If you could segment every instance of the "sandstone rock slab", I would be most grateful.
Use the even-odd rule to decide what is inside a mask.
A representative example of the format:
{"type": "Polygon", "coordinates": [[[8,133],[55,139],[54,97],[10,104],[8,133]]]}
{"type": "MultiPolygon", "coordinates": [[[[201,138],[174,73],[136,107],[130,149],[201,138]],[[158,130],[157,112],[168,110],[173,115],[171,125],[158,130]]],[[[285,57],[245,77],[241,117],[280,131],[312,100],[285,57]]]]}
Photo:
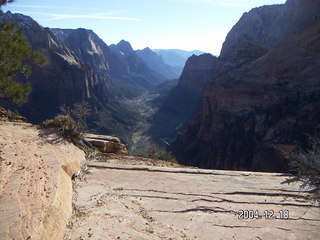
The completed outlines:
{"type": "Polygon", "coordinates": [[[72,185],[71,178],[72,174],[79,171],[81,162],[85,159],[85,153],[73,145],[62,141],[57,141],[53,138],[44,138],[39,136],[40,132],[33,126],[29,124],[0,123],[0,240],[21,240],[30,239],[35,240],[52,239],[57,240],[62,239],[68,219],[72,213],[72,185]]]}
{"type": "Polygon", "coordinates": [[[89,162],[88,171],[81,181],[77,181],[75,189],[76,195],[74,203],[76,211],[69,224],[70,228],[66,232],[65,239],[189,239],[317,239],[320,231],[320,209],[306,199],[306,192],[300,191],[299,184],[293,185],[281,184],[289,175],[273,173],[209,170],[194,169],[182,167],[162,167],[143,164],[139,158],[137,165],[134,159],[125,156],[120,159],[111,158],[104,162],[89,162]],[[251,219],[243,219],[238,215],[241,210],[258,211],[259,217],[251,219]]]}
{"type": "Polygon", "coordinates": [[[121,143],[120,139],[116,137],[104,135],[90,134],[86,134],[85,136],[85,140],[92,144],[95,147],[101,152],[106,153],[114,153],[122,155],[127,155],[128,153],[125,145],[121,143]]]}

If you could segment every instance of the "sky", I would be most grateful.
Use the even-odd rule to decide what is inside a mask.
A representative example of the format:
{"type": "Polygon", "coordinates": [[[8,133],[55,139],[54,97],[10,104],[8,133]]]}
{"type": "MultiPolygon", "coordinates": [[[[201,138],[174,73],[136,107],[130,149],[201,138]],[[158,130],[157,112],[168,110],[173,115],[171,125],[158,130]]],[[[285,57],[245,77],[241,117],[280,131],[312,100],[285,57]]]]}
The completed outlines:
{"type": "Polygon", "coordinates": [[[72,29],[81,28],[92,29],[102,39],[109,45],[116,43],[123,39],[129,41],[134,49],[142,49],[146,47],[153,49],[169,49],[200,50],[211,53],[215,55],[219,55],[223,43],[227,34],[244,13],[255,7],[274,4],[283,4],[286,0],[93,0],[89,1],[85,0],[14,0],[16,1],[1,8],[5,11],[10,11],[14,13],[20,13],[30,16],[40,24],[45,27],[56,28],[67,28],[72,29]]]}

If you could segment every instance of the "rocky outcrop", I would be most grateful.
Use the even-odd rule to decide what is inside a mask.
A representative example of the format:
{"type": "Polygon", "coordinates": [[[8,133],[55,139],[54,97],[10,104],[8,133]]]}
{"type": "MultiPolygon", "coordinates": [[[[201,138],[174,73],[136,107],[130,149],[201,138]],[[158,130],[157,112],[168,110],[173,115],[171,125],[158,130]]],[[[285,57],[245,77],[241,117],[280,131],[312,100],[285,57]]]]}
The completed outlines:
{"type": "Polygon", "coordinates": [[[320,114],[318,110],[320,101],[319,66],[319,44],[315,44],[319,37],[319,23],[320,2],[311,0],[288,0],[285,6],[280,5],[255,9],[246,14],[242,18],[229,34],[222,50],[221,60],[225,62],[207,89],[203,101],[203,109],[200,115],[195,118],[184,134],[180,135],[170,148],[175,154],[181,163],[209,168],[267,171],[288,171],[288,164],[287,153],[297,147],[307,147],[307,135],[314,135],[320,132],[319,118],[320,114]],[[258,29],[245,26],[241,24],[256,26],[256,20],[260,18],[264,20],[258,29]],[[242,46],[236,46],[244,36],[249,43],[242,46]],[[262,47],[252,48],[252,44],[259,46],[264,43],[265,48],[262,52],[262,47]],[[271,17],[267,17],[274,8],[279,9],[272,11],[271,17]],[[278,16],[273,16],[273,12],[277,12],[278,16]],[[236,49],[244,48],[240,52],[236,49]],[[277,22],[281,19],[285,22],[277,22]]]}
{"type": "Polygon", "coordinates": [[[87,141],[99,150],[100,152],[105,153],[114,153],[120,155],[127,155],[128,153],[124,144],[122,144],[119,138],[110,136],[93,134],[86,134],[85,136],[85,140],[87,141]]]}
{"type": "Polygon", "coordinates": [[[162,75],[167,79],[176,79],[180,77],[182,70],[182,68],[175,66],[176,67],[166,64],[161,56],[154,52],[149,48],[145,48],[145,49],[135,51],[138,56],[147,64],[149,68],[156,72],[157,72],[162,75]]]}
{"type": "Polygon", "coordinates": [[[26,119],[20,115],[16,113],[6,109],[0,106],[0,121],[9,122],[7,121],[14,122],[26,122],[26,119]]]}
{"type": "Polygon", "coordinates": [[[1,123],[0,126],[0,230],[0,239],[5,240],[13,239],[18,240],[32,239],[36,240],[49,239],[62,239],[66,228],[67,223],[72,213],[72,184],[71,179],[72,175],[80,170],[80,166],[85,157],[84,152],[73,145],[63,141],[57,141],[55,136],[40,137],[41,133],[36,128],[29,124],[15,123],[1,123]]]}

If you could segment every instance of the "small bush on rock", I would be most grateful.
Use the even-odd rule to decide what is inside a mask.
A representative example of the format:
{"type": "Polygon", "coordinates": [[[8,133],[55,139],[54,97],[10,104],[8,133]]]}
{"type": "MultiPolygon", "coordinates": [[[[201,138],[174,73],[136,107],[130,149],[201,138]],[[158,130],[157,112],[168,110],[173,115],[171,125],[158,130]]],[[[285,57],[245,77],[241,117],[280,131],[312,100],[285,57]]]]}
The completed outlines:
{"type": "Polygon", "coordinates": [[[46,121],[41,124],[42,127],[47,128],[51,128],[57,130],[57,133],[63,138],[74,143],[75,143],[81,140],[83,136],[82,132],[77,125],[75,120],[69,115],[68,114],[66,115],[58,115],[52,119],[46,121]]]}
{"type": "Polygon", "coordinates": [[[302,182],[301,187],[302,189],[308,188],[310,193],[311,193],[312,199],[318,201],[320,204],[320,137],[310,138],[310,147],[305,151],[300,152],[291,154],[291,162],[290,164],[293,171],[296,176],[295,178],[285,180],[285,183],[288,183],[300,181],[302,182]]]}
{"type": "Polygon", "coordinates": [[[89,104],[85,102],[81,103],[78,103],[73,106],[73,108],[69,108],[65,106],[59,107],[62,113],[53,118],[42,123],[41,126],[44,128],[48,128],[55,129],[58,134],[63,138],[78,145],[83,138],[87,127],[86,124],[86,117],[90,114],[89,104]]]}

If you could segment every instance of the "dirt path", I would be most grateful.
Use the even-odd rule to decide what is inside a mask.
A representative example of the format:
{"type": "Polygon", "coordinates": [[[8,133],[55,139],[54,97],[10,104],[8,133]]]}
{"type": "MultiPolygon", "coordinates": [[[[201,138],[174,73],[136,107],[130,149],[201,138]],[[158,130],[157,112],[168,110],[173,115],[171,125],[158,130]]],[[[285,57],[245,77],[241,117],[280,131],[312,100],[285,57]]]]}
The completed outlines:
{"type": "MultiPolygon", "coordinates": [[[[75,185],[76,196],[74,202],[75,216],[71,219],[65,238],[74,240],[87,239],[190,239],[317,239],[320,231],[320,211],[305,199],[306,194],[299,191],[298,185],[280,184],[285,180],[286,176],[270,173],[256,173],[193,169],[159,161],[146,161],[132,157],[109,156],[107,162],[89,162],[87,172],[82,176],[82,180],[76,180],[75,185]],[[259,215],[253,215],[254,219],[238,219],[240,210],[248,210],[259,211],[259,215]],[[272,214],[279,219],[270,219],[272,214]]],[[[243,217],[247,216],[245,212],[243,217]]]]}

